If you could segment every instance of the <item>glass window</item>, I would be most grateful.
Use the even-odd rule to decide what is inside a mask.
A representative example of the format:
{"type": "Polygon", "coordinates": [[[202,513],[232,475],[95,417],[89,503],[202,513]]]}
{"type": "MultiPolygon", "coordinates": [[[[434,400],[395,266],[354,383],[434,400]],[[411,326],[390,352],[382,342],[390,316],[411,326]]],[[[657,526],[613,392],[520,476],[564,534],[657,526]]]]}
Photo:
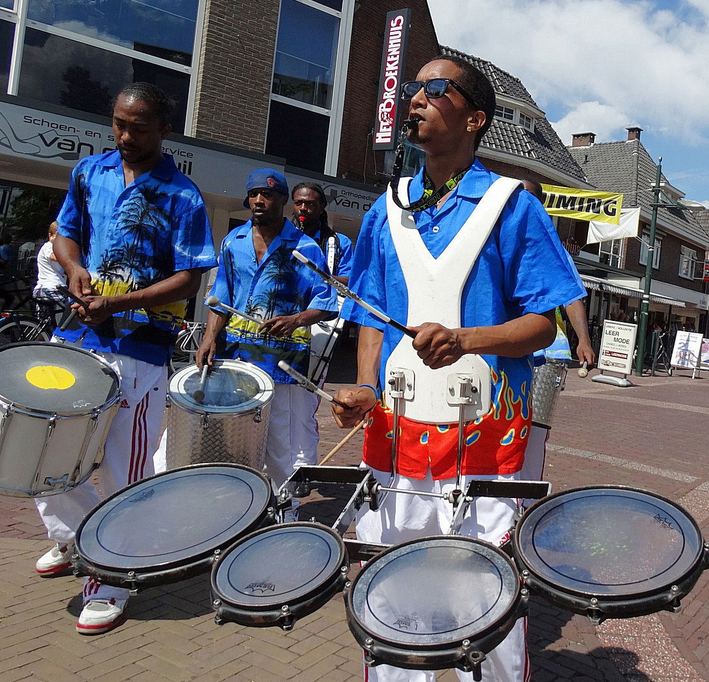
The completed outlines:
{"type": "Polygon", "coordinates": [[[697,259],[696,251],[684,246],[681,246],[681,250],[678,276],[689,279],[694,279],[695,275],[695,266],[697,259]]]}
{"type": "MultiPolygon", "coordinates": [[[[639,260],[641,265],[647,265],[647,258],[649,238],[649,231],[644,231],[642,236],[639,260]]],[[[662,237],[656,235],[655,242],[652,267],[656,269],[660,268],[660,260],[662,241],[662,237]]]]}
{"type": "Polygon", "coordinates": [[[161,88],[177,102],[173,125],[174,132],[182,133],[184,128],[189,85],[189,75],[100,49],[37,30],[27,28],[18,95],[41,101],[64,106],[93,114],[110,116],[113,97],[125,84],[141,81],[149,82],[161,88]]]}
{"type": "Polygon", "coordinates": [[[0,92],[7,93],[10,67],[15,25],[13,23],[5,21],[0,21],[0,92]]]}
{"type": "Polygon", "coordinates": [[[199,0],[29,0],[28,18],[43,23],[135,50],[187,65],[191,64],[197,12],[199,0]]]}
{"type": "Polygon", "coordinates": [[[612,267],[618,268],[622,268],[623,250],[624,240],[612,240],[600,242],[599,257],[599,261],[612,267]]]}
{"type": "Polygon", "coordinates": [[[276,94],[310,104],[326,108],[330,107],[340,19],[294,0],[282,0],[272,91],[276,94]]]}
{"type": "Polygon", "coordinates": [[[342,0],[313,0],[316,2],[330,8],[338,11],[342,11],[342,0]]]}
{"type": "Polygon", "coordinates": [[[495,116],[504,120],[510,121],[514,121],[514,110],[505,106],[497,105],[495,109],[495,116]]]}
{"type": "Polygon", "coordinates": [[[528,130],[533,131],[533,119],[520,111],[519,115],[519,119],[520,125],[528,130]]]}
{"type": "Polygon", "coordinates": [[[4,9],[14,10],[14,6],[15,4],[14,0],[0,0],[0,8],[6,8],[4,9]]]}
{"type": "Polygon", "coordinates": [[[266,153],[285,158],[286,163],[300,168],[322,173],[324,168],[330,118],[327,116],[271,100],[266,153]]]}

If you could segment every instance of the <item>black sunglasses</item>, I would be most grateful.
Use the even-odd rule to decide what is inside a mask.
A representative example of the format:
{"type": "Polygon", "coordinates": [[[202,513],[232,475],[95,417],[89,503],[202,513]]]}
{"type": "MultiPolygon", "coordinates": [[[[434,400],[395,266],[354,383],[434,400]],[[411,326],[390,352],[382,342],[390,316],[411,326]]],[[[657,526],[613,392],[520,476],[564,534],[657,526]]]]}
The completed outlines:
{"type": "Polygon", "coordinates": [[[427,81],[412,81],[404,82],[401,87],[401,99],[406,101],[410,100],[423,88],[425,96],[429,99],[434,99],[442,97],[445,93],[449,85],[453,86],[475,109],[480,109],[470,95],[457,83],[453,80],[448,78],[435,78],[427,81]]]}

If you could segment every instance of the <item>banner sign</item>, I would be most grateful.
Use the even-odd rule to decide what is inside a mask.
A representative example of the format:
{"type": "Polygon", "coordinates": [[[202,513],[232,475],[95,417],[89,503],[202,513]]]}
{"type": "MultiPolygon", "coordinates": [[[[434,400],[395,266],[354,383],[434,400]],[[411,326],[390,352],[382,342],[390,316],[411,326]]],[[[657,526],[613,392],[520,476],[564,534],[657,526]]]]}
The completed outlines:
{"type": "Polygon", "coordinates": [[[703,335],[700,333],[693,333],[685,331],[677,331],[671,358],[671,365],[674,367],[681,367],[693,369],[699,366],[702,350],[703,335]]]}
{"type": "Polygon", "coordinates": [[[542,184],[544,206],[549,214],[588,221],[597,221],[616,224],[620,221],[623,195],[599,191],[589,190],[542,184]]]}
{"type": "Polygon", "coordinates": [[[373,149],[378,150],[392,150],[396,147],[399,112],[401,107],[400,93],[401,79],[403,74],[406,51],[406,45],[409,28],[411,11],[406,9],[389,12],[387,15],[378,94],[374,132],[373,149]]]}
{"type": "Polygon", "coordinates": [[[598,363],[598,369],[621,373],[628,376],[632,370],[632,363],[638,325],[613,321],[605,319],[603,323],[603,331],[598,363]]]}
{"type": "Polygon", "coordinates": [[[590,221],[588,229],[587,244],[614,240],[638,236],[640,212],[640,208],[622,209],[619,223],[615,224],[594,220],[590,221]]]}

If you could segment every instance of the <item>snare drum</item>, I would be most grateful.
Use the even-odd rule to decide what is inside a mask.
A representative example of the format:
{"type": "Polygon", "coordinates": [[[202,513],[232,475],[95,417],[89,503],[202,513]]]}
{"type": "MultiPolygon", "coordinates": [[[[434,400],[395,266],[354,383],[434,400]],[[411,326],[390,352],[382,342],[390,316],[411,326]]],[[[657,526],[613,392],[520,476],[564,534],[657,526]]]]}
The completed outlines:
{"type": "Polygon", "coordinates": [[[349,563],[344,543],[335,531],[320,524],[300,522],[280,525],[256,532],[240,540],[226,551],[213,566],[211,581],[212,601],[217,624],[228,621],[248,626],[279,626],[286,631],[292,629],[295,620],[311,613],[323,605],[346,584],[349,563]]]}
{"type": "Polygon", "coordinates": [[[106,361],[92,352],[70,346],[35,342],[7,345],[0,350],[0,494],[29,497],[61,493],[84,482],[101,461],[103,445],[111,422],[119,404],[119,377],[106,361]]]}
{"type": "Polygon", "coordinates": [[[594,486],[561,492],[540,500],[523,515],[514,534],[514,554],[526,585],[563,608],[586,615],[596,623],[607,617],[619,618],[641,616],[665,609],[677,609],[681,598],[692,589],[703,569],[709,565],[709,551],[694,520],[675,503],[649,492],[624,487],[594,486]]]}
{"type": "Polygon", "coordinates": [[[365,653],[365,661],[369,666],[384,663],[407,669],[435,670],[454,667],[467,671],[477,668],[486,654],[504,640],[518,618],[526,613],[526,591],[521,589],[518,571],[510,559],[499,549],[484,541],[458,536],[441,536],[419,539],[394,546],[369,561],[345,592],[346,611],[349,628],[365,653]]]}
{"type": "Polygon", "coordinates": [[[544,364],[534,368],[532,383],[532,421],[535,425],[547,428],[551,428],[553,416],[559,396],[564,387],[567,370],[567,363],[548,358],[544,364]]]}
{"type": "Polygon", "coordinates": [[[169,407],[167,420],[167,443],[166,456],[168,469],[204,462],[225,462],[241,464],[260,470],[264,467],[270,405],[274,392],[274,384],[270,376],[254,365],[238,360],[217,360],[209,372],[204,387],[204,399],[198,403],[193,396],[200,384],[201,373],[194,364],[174,374],[169,383],[169,407]]]}
{"type": "Polygon", "coordinates": [[[92,510],[82,522],[76,534],[76,555],[72,558],[77,574],[93,576],[104,583],[136,590],[142,587],[170,583],[207,571],[216,557],[237,538],[264,525],[275,523],[275,505],[270,483],[264,475],[249,468],[233,464],[201,464],[162,473],[142,480],[119,491],[92,510]]]}

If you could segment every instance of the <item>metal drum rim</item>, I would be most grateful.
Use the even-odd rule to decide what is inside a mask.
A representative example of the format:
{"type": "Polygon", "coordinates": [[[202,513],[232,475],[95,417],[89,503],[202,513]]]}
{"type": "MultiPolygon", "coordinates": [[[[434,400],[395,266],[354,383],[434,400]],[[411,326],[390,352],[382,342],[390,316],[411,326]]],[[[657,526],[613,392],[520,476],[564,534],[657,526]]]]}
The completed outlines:
{"type": "Polygon", "coordinates": [[[37,416],[42,418],[56,416],[69,418],[90,416],[96,413],[100,413],[111,408],[121,398],[120,381],[118,374],[105,359],[92,350],[58,343],[32,341],[34,342],[21,342],[8,344],[0,348],[0,352],[13,348],[25,346],[54,347],[81,353],[91,357],[102,365],[115,379],[116,389],[114,395],[110,396],[102,405],[83,411],[68,412],[56,410],[42,410],[10,400],[0,393],[0,408],[4,405],[29,416],[37,416]]]}
{"type": "Polygon", "coordinates": [[[401,652],[411,651],[416,653],[435,652],[445,653],[457,650],[465,640],[470,639],[473,645],[488,638],[491,634],[500,629],[512,619],[512,624],[516,620],[513,616],[521,610],[522,588],[518,570],[514,562],[498,547],[484,540],[458,535],[436,535],[414,539],[391,546],[367,562],[345,591],[345,602],[348,622],[354,635],[352,624],[377,642],[381,642],[386,646],[401,652]],[[458,637],[449,641],[433,644],[402,642],[371,631],[360,619],[353,606],[354,594],[362,576],[368,568],[388,555],[407,546],[432,541],[461,541],[476,546],[484,546],[500,558],[504,564],[511,568],[513,575],[517,578],[514,582],[514,593],[502,614],[487,626],[469,635],[458,637]]]}
{"type": "Polygon", "coordinates": [[[256,378],[260,387],[260,392],[255,396],[239,406],[225,406],[217,408],[204,405],[201,409],[197,403],[189,402],[184,399],[184,393],[177,390],[178,386],[183,385],[187,378],[195,373],[196,365],[189,365],[176,372],[169,378],[167,394],[169,401],[186,412],[199,415],[208,415],[212,418],[228,417],[248,415],[266,407],[272,401],[275,391],[274,383],[270,376],[263,370],[255,365],[238,359],[219,359],[214,361],[214,365],[220,367],[229,367],[235,364],[239,369],[248,368],[243,372],[256,378]]]}
{"type": "Polygon", "coordinates": [[[695,519],[681,505],[664,496],[649,490],[631,486],[607,484],[597,484],[586,486],[580,486],[557,492],[538,500],[526,510],[518,522],[513,534],[513,556],[520,569],[528,571],[531,575],[538,591],[538,583],[555,591],[574,597],[583,599],[596,598],[603,603],[638,601],[644,597],[648,597],[665,592],[672,584],[681,583],[701,569],[705,553],[702,533],[695,519]],[[678,511],[693,529],[698,541],[696,554],[688,563],[681,575],[668,582],[651,589],[632,593],[612,594],[599,594],[590,590],[577,590],[552,580],[545,575],[541,575],[530,562],[527,555],[520,546],[520,536],[525,524],[531,523],[529,519],[534,519],[538,512],[556,499],[578,493],[591,492],[595,490],[616,491],[626,493],[638,493],[663,502],[678,511]]]}
{"type": "MultiPolygon", "coordinates": [[[[211,468],[222,469],[237,469],[247,471],[261,480],[270,494],[266,496],[263,506],[255,518],[254,524],[260,524],[266,516],[267,511],[272,502],[272,490],[270,482],[265,475],[245,465],[226,463],[198,463],[185,466],[158,473],[135,482],[117,491],[94,507],[82,521],[76,532],[75,539],[75,551],[83,563],[89,566],[123,575],[135,570],[136,574],[148,574],[166,572],[173,568],[189,565],[202,558],[211,556],[215,549],[205,549],[193,555],[177,560],[167,561],[137,568],[119,567],[96,561],[85,554],[81,547],[81,537],[85,527],[90,520],[94,519],[98,512],[117,497],[139,486],[166,476],[170,476],[192,470],[211,468]]],[[[253,523],[248,526],[247,530],[253,527],[253,523]]]]}

